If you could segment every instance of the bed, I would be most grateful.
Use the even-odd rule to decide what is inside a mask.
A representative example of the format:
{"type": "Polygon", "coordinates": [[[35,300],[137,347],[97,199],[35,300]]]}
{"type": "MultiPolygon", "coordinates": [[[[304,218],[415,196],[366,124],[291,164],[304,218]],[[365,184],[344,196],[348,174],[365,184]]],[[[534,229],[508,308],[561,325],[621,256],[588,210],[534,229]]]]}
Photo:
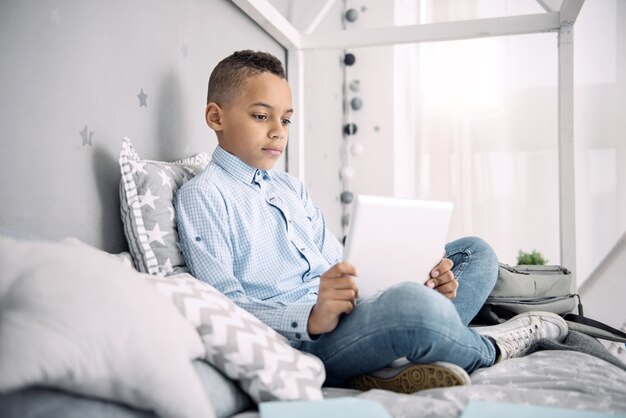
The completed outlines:
{"type": "Polygon", "coordinates": [[[337,398],[353,398],[377,402],[393,417],[460,417],[470,402],[483,401],[500,403],[503,413],[514,405],[532,405],[626,416],[626,366],[623,362],[623,349],[616,343],[608,349],[593,338],[572,331],[561,345],[535,345],[533,354],[478,370],[471,375],[472,385],[428,390],[409,395],[377,390],[363,392],[342,388],[323,387],[324,371],[319,360],[291,348],[281,337],[207,285],[193,278],[187,271],[178,246],[171,201],[176,190],[205,167],[210,158],[204,153],[169,162],[142,159],[129,138],[123,139],[119,156],[120,210],[129,251],[112,254],[73,238],[59,240],[17,239],[4,234],[0,239],[0,259],[3,270],[0,286],[0,417],[196,417],[257,417],[259,402],[301,400],[315,402],[337,398]],[[236,338],[224,338],[237,330],[236,338]]]}

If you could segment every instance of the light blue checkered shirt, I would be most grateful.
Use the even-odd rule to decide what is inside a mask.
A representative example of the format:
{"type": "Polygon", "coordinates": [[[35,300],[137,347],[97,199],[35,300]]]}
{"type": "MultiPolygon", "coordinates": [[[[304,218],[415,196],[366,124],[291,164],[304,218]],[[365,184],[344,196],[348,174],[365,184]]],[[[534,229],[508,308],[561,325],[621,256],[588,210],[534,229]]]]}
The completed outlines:
{"type": "Polygon", "coordinates": [[[317,299],[319,277],[342,258],[342,246],[327,228],[323,214],[312,202],[303,184],[292,176],[282,172],[257,170],[218,146],[214,151],[212,160],[204,172],[188,182],[178,192],[175,198],[176,216],[182,251],[187,265],[193,275],[217,288],[236,303],[285,336],[297,347],[301,341],[311,340],[307,330],[308,316],[317,299]]]}

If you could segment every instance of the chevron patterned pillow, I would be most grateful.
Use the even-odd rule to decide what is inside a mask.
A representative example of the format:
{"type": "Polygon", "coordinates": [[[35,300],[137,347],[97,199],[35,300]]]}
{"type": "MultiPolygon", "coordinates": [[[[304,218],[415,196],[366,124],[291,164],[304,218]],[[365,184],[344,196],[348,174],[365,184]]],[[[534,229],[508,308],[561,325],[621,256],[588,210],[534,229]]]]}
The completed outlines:
{"type": "Polygon", "coordinates": [[[285,338],[248,312],[238,306],[216,289],[186,273],[166,277],[146,276],[147,280],[173,301],[180,311],[197,329],[205,346],[209,363],[237,382],[256,402],[275,400],[311,400],[322,399],[321,386],[325,378],[324,366],[318,358],[290,347],[285,338]]]}

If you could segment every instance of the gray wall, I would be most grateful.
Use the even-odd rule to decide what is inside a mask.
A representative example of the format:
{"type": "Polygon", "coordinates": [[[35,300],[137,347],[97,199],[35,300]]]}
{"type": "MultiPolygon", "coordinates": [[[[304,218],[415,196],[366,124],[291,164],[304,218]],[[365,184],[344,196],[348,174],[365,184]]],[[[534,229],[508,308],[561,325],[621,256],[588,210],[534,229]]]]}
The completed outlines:
{"type": "Polygon", "coordinates": [[[234,51],[241,49],[265,50],[284,60],[286,51],[228,0],[73,0],[0,0],[0,232],[19,237],[56,239],[72,235],[113,253],[126,249],[119,214],[118,184],[120,176],[117,161],[123,136],[130,137],[142,159],[173,160],[202,151],[211,152],[216,144],[215,136],[205,125],[203,116],[208,75],[217,62],[234,51]]]}

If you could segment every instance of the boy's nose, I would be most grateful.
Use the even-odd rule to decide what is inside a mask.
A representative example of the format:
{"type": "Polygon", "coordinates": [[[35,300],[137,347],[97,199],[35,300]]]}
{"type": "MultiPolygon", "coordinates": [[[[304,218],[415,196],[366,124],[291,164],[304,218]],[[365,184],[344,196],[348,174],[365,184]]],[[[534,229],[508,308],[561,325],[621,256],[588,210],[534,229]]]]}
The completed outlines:
{"type": "Polygon", "coordinates": [[[275,131],[270,134],[270,138],[275,139],[282,139],[283,137],[284,136],[275,131]]]}
{"type": "Polygon", "coordinates": [[[286,129],[287,128],[280,123],[276,124],[272,126],[271,130],[268,132],[268,136],[273,139],[283,139],[285,135],[286,129]]]}

